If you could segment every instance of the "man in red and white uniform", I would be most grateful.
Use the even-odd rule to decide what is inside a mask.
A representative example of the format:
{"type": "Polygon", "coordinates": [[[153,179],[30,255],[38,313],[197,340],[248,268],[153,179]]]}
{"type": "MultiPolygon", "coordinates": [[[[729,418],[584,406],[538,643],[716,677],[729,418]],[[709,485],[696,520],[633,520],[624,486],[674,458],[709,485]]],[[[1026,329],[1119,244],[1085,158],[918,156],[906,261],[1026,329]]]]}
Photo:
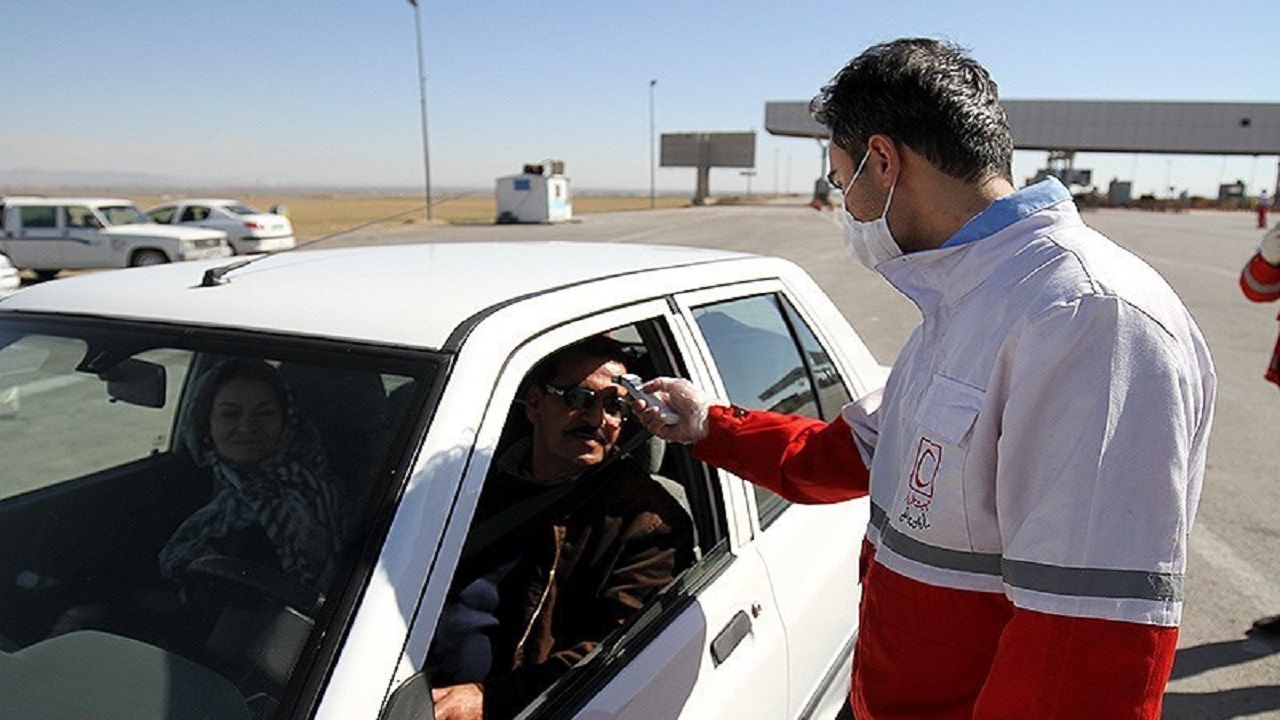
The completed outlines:
{"type": "Polygon", "coordinates": [[[831,129],[832,184],[843,190],[849,249],[917,304],[924,318],[901,352],[883,389],[850,405],[831,423],[710,403],[687,381],[660,377],[646,386],[681,416],[680,424],[665,427],[652,407],[639,413],[649,430],[672,441],[695,443],[694,455],[798,502],[834,502],[870,493],[872,509],[861,569],[863,589],[851,701],[858,720],[1158,718],[1174,656],[1181,613],[1187,539],[1200,495],[1216,382],[1207,345],[1181,301],[1154,270],[1083,223],[1066,189],[1053,178],[1015,192],[1010,178],[1011,140],[993,83],[983,68],[949,43],[901,39],[871,48],[847,65],[815,101],[815,117],[831,129]]]}
{"type": "MultiPolygon", "coordinates": [[[[1269,302],[1280,299],[1280,225],[1276,225],[1264,234],[1257,251],[1249,260],[1241,272],[1240,285],[1245,296],[1255,302],[1269,302]]],[[[1249,633],[1280,637],[1280,615],[1272,615],[1256,620],[1249,633]]],[[[1277,342],[1264,376],[1267,381],[1280,385],[1280,337],[1277,342]]]]}

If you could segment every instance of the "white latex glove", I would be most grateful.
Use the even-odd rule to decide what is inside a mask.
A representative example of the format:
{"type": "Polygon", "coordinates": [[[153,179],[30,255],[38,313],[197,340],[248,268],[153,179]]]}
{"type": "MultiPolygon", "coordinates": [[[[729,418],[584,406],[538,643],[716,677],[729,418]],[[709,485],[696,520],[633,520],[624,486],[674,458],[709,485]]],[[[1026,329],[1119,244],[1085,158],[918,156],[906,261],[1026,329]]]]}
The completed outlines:
{"type": "Polygon", "coordinates": [[[1265,233],[1260,243],[1259,252],[1263,259],[1271,265],[1280,265],[1280,222],[1265,233]]]}
{"type": "Polygon", "coordinates": [[[654,395],[679,417],[677,424],[665,424],[658,407],[649,405],[637,397],[637,417],[649,432],[666,441],[693,445],[708,435],[707,420],[710,403],[702,392],[689,381],[681,378],[659,377],[646,382],[643,387],[645,391],[654,395]]]}

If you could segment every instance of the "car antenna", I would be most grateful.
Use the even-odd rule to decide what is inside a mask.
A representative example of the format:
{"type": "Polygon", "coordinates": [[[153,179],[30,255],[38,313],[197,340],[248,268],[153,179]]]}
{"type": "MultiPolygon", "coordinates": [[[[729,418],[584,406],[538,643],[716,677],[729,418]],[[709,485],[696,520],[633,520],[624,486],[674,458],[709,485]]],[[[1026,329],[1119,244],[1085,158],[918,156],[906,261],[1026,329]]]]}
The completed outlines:
{"type": "MultiPolygon", "coordinates": [[[[247,259],[216,267],[206,270],[198,287],[216,287],[227,283],[226,275],[242,268],[252,263],[280,253],[264,253],[247,259]]],[[[282,252],[291,252],[352,232],[377,224],[413,213],[420,212],[422,208],[415,208],[378,218],[313,239],[282,252]]],[[[446,199],[448,200],[456,199],[472,193],[468,191],[446,199]]]]}

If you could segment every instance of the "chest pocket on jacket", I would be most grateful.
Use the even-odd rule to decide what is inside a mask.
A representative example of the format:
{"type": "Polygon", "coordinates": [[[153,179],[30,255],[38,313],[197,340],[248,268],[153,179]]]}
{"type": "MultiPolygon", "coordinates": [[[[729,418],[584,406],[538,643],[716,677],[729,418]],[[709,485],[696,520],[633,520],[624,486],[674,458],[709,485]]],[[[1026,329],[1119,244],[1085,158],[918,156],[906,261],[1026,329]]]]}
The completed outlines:
{"type": "Polygon", "coordinates": [[[910,450],[914,455],[906,472],[906,481],[899,494],[899,504],[893,516],[902,529],[915,532],[918,538],[955,548],[967,547],[963,477],[967,451],[965,441],[972,429],[982,404],[983,392],[941,375],[934,375],[920,402],[915,416],[917,435],[910,450]]]}
{"type": "Polygon", "coordinates": [[[935,374],[918,407],[915,419],[929,439],[949,445],[960,445],[969,433],[980,410],[984,396],[983,391],[942,375],[935,374]]]}

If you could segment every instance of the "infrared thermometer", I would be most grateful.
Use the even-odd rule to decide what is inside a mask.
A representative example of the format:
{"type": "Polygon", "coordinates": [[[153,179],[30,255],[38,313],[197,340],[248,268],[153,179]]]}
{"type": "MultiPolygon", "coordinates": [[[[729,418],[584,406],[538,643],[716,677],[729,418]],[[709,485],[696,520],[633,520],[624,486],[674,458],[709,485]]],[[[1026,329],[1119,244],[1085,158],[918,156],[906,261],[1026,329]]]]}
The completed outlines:
{"type": "Polygon", "coordinates": [[[613,382],[627,389],[632,396],[643,400],[648,407],[655,407],[659,409],[660,415],[664,424],[673,425],[679,423],[679,416],[667,407],[665,403],[652,394],[642,390],[643,380],[636,374],[624,374],[613,377],[613,382]]]}

